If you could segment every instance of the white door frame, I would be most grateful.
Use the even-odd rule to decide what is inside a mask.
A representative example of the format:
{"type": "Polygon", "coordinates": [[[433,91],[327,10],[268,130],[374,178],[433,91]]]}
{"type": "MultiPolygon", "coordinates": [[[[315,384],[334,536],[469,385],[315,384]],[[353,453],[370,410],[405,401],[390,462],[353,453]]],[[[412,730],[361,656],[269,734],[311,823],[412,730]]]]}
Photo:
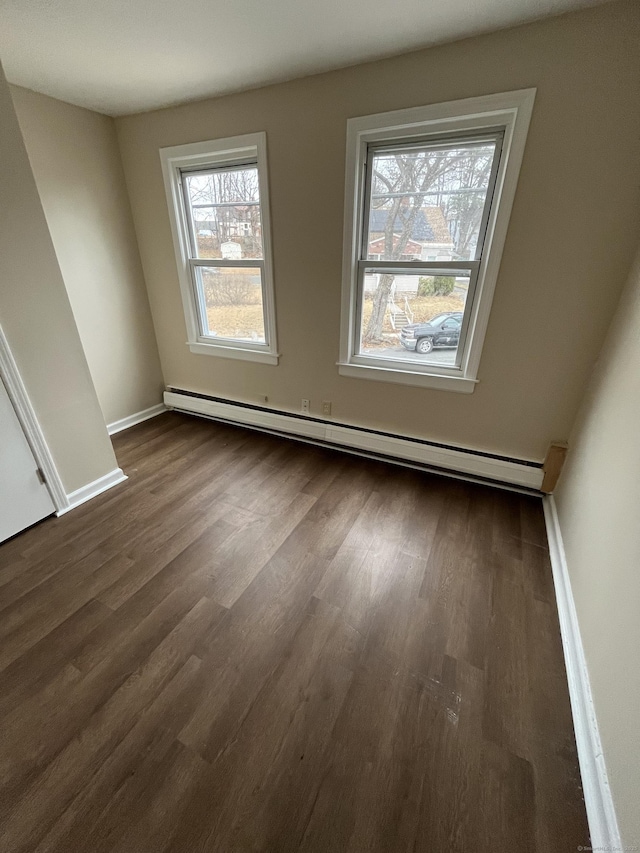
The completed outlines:
{"type": "Polygon", "coordinates": [[[0,374],[37,464],[44,475],[45,481],[58,514],[70,508],[70,503],[43,433],[39,424],[5,335],[0,323],[0,374]]]}

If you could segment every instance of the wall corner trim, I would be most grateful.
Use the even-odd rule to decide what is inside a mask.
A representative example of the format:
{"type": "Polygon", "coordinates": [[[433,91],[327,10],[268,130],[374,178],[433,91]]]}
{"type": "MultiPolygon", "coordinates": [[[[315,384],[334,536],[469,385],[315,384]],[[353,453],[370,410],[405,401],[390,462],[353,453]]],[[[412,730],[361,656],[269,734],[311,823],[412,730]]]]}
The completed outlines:
{"type": "Polygon", "coordinates": [[[46,483],[58,515],[70,509],[67,495],[53,458],[41,428],[3,330],[0,325],[0,378],[4,383],[36,462],[44,474],[46,483]]]}
{"type": "Polygon", "coordinates": [[[167,410],[164,403],[160,403],[146,409],[133,414],[107,425],[108,435],[113,435],[161,414],[167,410]]]}
{"type": "Polygon", "coordinates": [[[60,516],[97,496],[107,490],[128,479],[121,468],[117,468],[107,474],[66,495],[68,506],[58,511],[56,516],[60,516]]]}
{"type": "Polygon", "coordinates": [[[557,510],[553,494],[542,498],[561,633],[584,797],[591,837],[591,850],[623,850],[603,753],[587,667],[571,585],[557,510]]]}

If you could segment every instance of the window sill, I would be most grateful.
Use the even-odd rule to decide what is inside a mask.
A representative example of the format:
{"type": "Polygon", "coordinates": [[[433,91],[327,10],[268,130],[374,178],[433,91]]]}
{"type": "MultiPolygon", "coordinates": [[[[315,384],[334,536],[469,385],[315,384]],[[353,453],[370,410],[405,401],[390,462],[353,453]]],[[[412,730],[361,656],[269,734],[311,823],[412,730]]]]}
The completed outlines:
{"type": "Polygon", "coordinates": [[[224,358],[256,362],[273,365],[278,365],[279,354],[259,350],[197,342],[199,343],[188,342],[187,345],[192,353],[196,354],[220,357],[224,358]]]}
{"type": "Polygon", "coordinates": [[[340,375],[352,378],[366,379],[426,388],[469,394],[473,392],[478,381],[461,376],[449,376],[405,370],[397,370],[370,366],[350,364],[338,362],[338,370],[340,375]]]}

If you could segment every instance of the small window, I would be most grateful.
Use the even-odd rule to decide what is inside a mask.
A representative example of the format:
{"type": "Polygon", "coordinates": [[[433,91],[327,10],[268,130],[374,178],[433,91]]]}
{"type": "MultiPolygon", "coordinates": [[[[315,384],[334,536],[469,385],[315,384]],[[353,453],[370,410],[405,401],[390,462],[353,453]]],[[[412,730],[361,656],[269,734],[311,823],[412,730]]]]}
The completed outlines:
{"type": "Polygon", "coordinates": [[[189,338],[188,344],[194,353],[277,363],[266,173],[266,134],[254,134],[246,136],[162,149],[161,154],[189,338]]]}
{"type": "Polygon", "coordinates": [[[496,279],[535,92],[529,90],[349,120],[348,133],[343,315],[339,370],[343,375],[470,392],[474,387],[496,279]]]}

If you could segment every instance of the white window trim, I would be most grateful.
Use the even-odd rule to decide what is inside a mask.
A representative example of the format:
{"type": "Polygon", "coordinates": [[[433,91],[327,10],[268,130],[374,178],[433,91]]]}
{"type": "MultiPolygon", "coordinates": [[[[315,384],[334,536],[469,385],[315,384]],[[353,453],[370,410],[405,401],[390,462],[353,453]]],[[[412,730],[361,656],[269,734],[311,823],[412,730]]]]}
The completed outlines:
{"type": "Polygon", "coordinates": [[[188,337],[187,345],[192,353],[259,362],[278,365],[271,241],[270,212],[268,185],[266,133],[261,132],[239,136],[159,149],[162,167],[188,337]],[[260,195],[263,254],[261,262],[263,273],[263,303],[266,343],[262,344],[224,339],[214,340],[200,333],[194,288],[191,275],[189,260],[188,225],[181,184],[181,171],[208,165],[219,166],[230,165],[252,158],[257,160],[260,195]]]}
{"type": "Polygon", "coordinates": [[[480,360],[526,141],[536,90],[532,88],[349,119],[347,125],[343,275],[340,355],[338,367],[340,375],[472,394],[475,388],[480,360]],[[393,363],[356,354],[358,305],[358,261],[366,172],[365,167],[368,144],[387,140],[392,141],[495,128],[504,129],[504,137],[486,235],[460,368],[439,367],[408,362],[406,368],[399,362],[393,363]]]}

